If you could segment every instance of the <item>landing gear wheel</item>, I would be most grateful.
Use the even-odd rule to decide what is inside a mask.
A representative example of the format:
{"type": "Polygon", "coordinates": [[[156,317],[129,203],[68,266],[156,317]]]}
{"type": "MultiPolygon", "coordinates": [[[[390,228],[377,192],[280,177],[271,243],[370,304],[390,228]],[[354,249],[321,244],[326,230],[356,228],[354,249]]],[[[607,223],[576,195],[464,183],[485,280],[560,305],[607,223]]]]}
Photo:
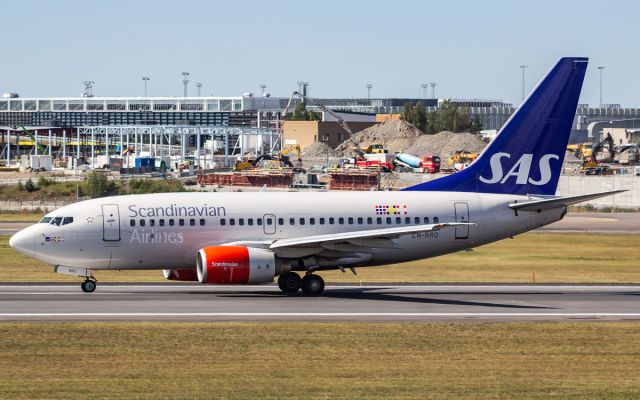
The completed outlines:
{"type": "Polygon", "coordinates": [[[279,276],[278,281],[278,285],[282,292],[287,294],[291,294],[295,293],[300,289],[301,285],[301,278],[297,273],[293,272],[289,272],[279,276]]]}
{"type": "Polygon", "coordinates": [[[81,287],[83,291],[83,292],[88,293],[94,292],[96,288],[96,283],[94,280],[88,279],[81,284],[81,287]]]}
{"type": "Polygon", "coordinates": [[[301,288],[303,292],[307,295],[312,296],[318,296],[322,294],[324,290],[325,286],[325,282],[320,276],[309,274],[302,278],[301,283],[301,288]]]}

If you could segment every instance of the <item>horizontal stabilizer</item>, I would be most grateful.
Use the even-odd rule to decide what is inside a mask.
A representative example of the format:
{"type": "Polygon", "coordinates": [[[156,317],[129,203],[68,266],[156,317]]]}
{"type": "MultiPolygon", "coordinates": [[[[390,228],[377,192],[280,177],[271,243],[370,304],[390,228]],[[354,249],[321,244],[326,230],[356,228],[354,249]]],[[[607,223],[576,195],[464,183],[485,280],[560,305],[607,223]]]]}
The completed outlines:
{"type": "Polygon", "coordinates": [[[601,192],[582,195],[562,197],[558,197],[547,199],[534,200],[523,202],[509,204],[509,207],[517,211],[527,211],[536,212],[549,209],[572,205],[587,201],[620,193],[627,190],[616,190],[614,191],[601,192]]]}

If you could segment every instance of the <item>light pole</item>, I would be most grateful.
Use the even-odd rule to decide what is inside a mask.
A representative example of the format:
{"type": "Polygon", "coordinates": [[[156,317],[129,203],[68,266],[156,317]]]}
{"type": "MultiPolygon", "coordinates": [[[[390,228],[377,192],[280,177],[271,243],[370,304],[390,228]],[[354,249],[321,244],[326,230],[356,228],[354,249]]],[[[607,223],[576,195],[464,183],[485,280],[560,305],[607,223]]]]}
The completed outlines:
{"type": "Polygon", "coordinates": [[[142,77],[142,79],[144,83],[144,97],[147,97],[147,87],[148,81],[151,79],[148,77],[142,77]]]}
{"type": "Polygon", "coordinates": [[[261,89],[261,96],[264,97],[266,93],[266,89],[267,85],[263,83],[264,84],[260,84],[259,86],[261,89]]]}
{"type": "Polygon", "coordinates": [[[420,85],[422,89],[422,98],[425,99],[427,98],[427,89],[429,85],[427,83],[423,83],[420,85]]]}
{"type": "Polygon", "coordinates": [[[432,90],[431,95],[431,96],[434,100],[436,98],[435,95],[435,88],[437,85],[437,83],[435,82],[430,82],[431,90],[432,90]]]}
{"type": "Polygon", "coordinates": [[[190,74],[188,73],[190,72],[182,72],[183,78],[182,82],[184,86],[184,97],[187,97],[187,86],[189,82],[190,82],[188,78],[190,74]]]}
{"type": "Polygon", "coordinates": [[[520,100],[524,101],[525,95],[525,71],[528,66],[526,65],[520,65],[520,67],[522,71],[522,99],[520,100]]]}
{"type": "Polygon", "coordinates": [[[599,66],[597,67],[599,70],[599,104],[601,109],[603,106],[603,71],[605,67],[603,66],[599,66]]]}
{"type": "Polygon", "coordinates": [[[371,97],[371,90],[373,86],[372,84],[368,84],[366,85],[367,91],[367,97],[370,101],[371,97]]]}
{"type": "Polygon", "coordinates": [[[201,90],[203,86],[203,83],[196,83],[197,91],[197,96],[200,97],[201,97],[201,90]]]}

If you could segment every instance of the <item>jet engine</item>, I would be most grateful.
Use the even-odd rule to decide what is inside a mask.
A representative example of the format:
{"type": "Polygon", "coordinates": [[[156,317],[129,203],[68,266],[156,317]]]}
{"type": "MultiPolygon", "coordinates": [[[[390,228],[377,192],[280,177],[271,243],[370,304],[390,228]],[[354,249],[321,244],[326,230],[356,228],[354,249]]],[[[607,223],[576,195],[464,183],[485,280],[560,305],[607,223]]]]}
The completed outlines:
{"type": "Polygon", "coordinates": [[[197,278],[200,283],[221,284],[259,284],[272,282],[276,273],[276,258],[274,253],[268,250],[241,246],[213,246],[200,249],[197,255],[197,278]]]}
{"type": "Polygon", "coordinates": [[[169,280],[178,281],[198,281],[198,278],[196,269],[164,269],[163,272],[165,279],[169,280]]]}

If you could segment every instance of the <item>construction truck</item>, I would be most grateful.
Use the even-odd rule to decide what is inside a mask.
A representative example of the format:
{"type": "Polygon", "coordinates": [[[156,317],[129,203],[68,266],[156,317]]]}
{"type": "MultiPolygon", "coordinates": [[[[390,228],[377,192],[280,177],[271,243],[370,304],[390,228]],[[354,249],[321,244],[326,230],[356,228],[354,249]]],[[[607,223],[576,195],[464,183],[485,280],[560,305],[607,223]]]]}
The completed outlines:
{"type": "Polygon", "coordinates": [[[591,151],[588,157],[583,158],[583,161],[580,167],[580,171],[588,175],[599,175],[606,174],[608,169],[609,169],[607,165],[601,165],[604,163],[608,163],[613,162],[616,154],[613,137],[608,133],[602,140],[592,147],[591,151]],[[599,153],[606,151],[609,153],[609,157],[598,157],[599,153]]]}
{"type": "Polygon", "coordinates": [[[454,152],[456,153],[453,156],[449,158],[448,163],[456,171],[462,170],[470,165],[478,156],[479,154],[464,150],[454,152]]]}
{"type": "Polygon", "coordinates": [[[421,160],[419,157],[406,153],[396,153],[393,161],[395,168],[401,172],[435,173],[440,172],[441,161],[440,157],[426,154],[421,160]]]}
{"type": "Polygon", "coordinates": [[[307,172],[302,167],[302,162],[301,153],[299,145],[294,145],[286,147],[276,155],[263,154],[253,159],[241,159],[236,161],[233,166],[233,171],[239,171],[261,169],[278,169],[291,168],[294,173],[303,173],[307,172]],[[293,152],[297,154],[297,165],[294,165],[291,161],[288,155],[293,152]]]}
{"type": "Polygon", "coordinates": [[[614,162],[623,165],[634,165],[640,163],[640,151],[638,143],[630,143],[628,144],[620,145],[615,148],[616,152],[614,162]]]}

